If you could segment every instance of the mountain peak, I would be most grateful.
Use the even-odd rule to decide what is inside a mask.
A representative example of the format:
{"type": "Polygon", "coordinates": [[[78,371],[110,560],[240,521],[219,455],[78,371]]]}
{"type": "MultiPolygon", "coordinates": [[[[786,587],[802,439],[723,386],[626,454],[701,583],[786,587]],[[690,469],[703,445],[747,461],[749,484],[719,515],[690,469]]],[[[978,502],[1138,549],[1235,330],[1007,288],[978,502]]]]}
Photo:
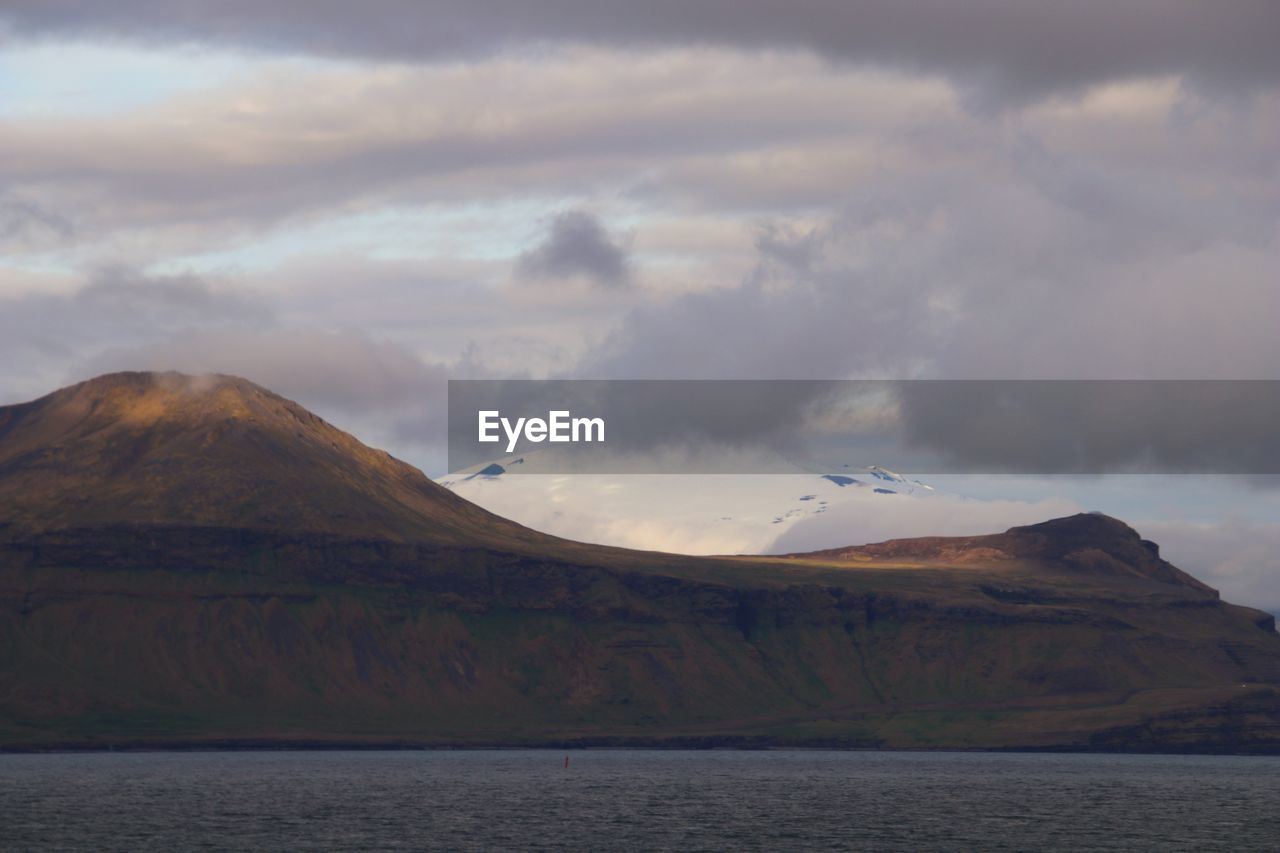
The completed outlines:
{"type": "Polygon", "coordinates": [[[1013,528],[993,539],[1003,540],[1002,548],[1010,554],[1047,560],[1084,571],[1095,572],[1131,574],[1208,591],[1210,588],[1160,558],[1158,544],[1142,538],[1136,530],[1119,520],[1101,513],[1092,512],[1054,519],[1031,525],[1013,528]]]}
{"type": "Polygon", "coordinates": [[[1217,595],[1212,589],[1159,557],[1158,545],[1143,538],[1132,528],[1120,520],[1100,513],[1082,513],[1030,525],[1011,528],[1004,533],[962,537],[930,537],[903,539],[796,555],[841,560],[874,558],[931,560],[953,565],[969,565],[1008,561],[1027,561],[1079,573],[1145,579],[1190,588],[1206,594],[1217,595]]]}
{"type": "Polygon", "coordinates": [[[1041,535],[1059,541],[1070,541],[1083,540],[1095,544],[1110,541],[1141,541],[1141,537],[1132,527],[1120,520],[1099,512],[1086,512],[1029,525],[1010,528],[1008,534],[1026,534],[1041,535]]]}
{"type": "Polygon", "coordinates": [[[1084,550],[1100,551],[1142,562],[1159,559],[1158,546],[1153,542],[1143,539],[1137,531],[1119,519],[1097,512],[1088,512],[1049,520],[1035,524],[1010,528],[1002,536],[1011,543],[1016,550],[1054,557],[1060,557],[1084,550]]]}
{"type": "Polygon", "coordinates": [[[286,411],[306,411],[289,401],[246,379],[222,374],[191,375],[174,372],[120,372],[104,375],[64,388],[28,405],[33,406],[43,404],[60,409],[66,414],[141,426],[168,420],[187,420],[248,418],[286,411]]]}
{"type": "Polygon", "coordinates": [[[101,375],[69,386],[52,393],[57,394],[76,394],[85,393],[103,395],[122,389],[140,392],[163,392],[179,395],[195,396],[208,395],[229,387],[243,391],[253,390],[262,393],[271,393],[255,383],[242,377],[219,373],[189,374],[173,371],[121,371],[101,375]]]}
{"type": "Polygon", "coordinates": [[[0,518],[20,527],[42,529],[112,525],[251,528],[414,541],[484,541],[494,535],[524,530],[473,506],[433,483],[416,469],[364,444],[300,406],[247,380],[235,376],[128,372],[103,375],[21,405],[0,407],[0,518]]]}

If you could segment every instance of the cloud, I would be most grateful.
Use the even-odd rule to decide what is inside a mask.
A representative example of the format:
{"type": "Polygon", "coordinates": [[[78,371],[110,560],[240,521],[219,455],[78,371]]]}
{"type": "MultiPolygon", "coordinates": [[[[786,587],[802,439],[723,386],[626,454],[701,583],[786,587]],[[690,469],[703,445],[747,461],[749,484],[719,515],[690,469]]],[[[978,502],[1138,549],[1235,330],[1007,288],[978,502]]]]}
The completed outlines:
{"type": "Polygon", "coordinates": [[[737,286],[690,293],[637,307],[579,366],[584,374],[614,378],[793,379],[843,378],[864,371],[898,372],[910,353],[927,354],[938,349],[928,301],[920,296],[930,285],[923,280],[906,287],[893,267],[897,254],[909,251],[907,234],[885,236],[878,247],[883,268],[865,269],[862,261],[853,259],[862,230],[852,223],[832,221],[822,226],[819,234],[805,233],[785,252],[778,232],[760,242],[755,270],[737,286]]]}
{"type": "Polygon", "coordinates": [[[171,335],[176,328],[227,326],[252,328],[271,321],[271,305],[256,296],[189,275],[148,275],[123,266],[99,269],[67,292],[20,292],[0,297],[0,362],[7,366],[0,393],[11,399],[42,394],[66,382],[69,368],[89,353],[127,341],[144,341],[159,335],[171,335]]]}
{"type": "MultiPolygon", "coordinates": [[[[413,205],[456,206],[530,197],[563,210],[564,199],[636,191],[657,203],[686,186],[697,188],[698,161],[855,131],[858,125],[881,118],[892,127],[922,111],[949,116],[954,98],[942,84],[909,80],[849,77],[804,56],[757,57],[704,50],[681,50],[640,57],[583,48],[563,54],[506,57],[486,63],[420,67],[312,66],[250,61],[232,82],[129,109],[76,116],[25,116],[14,121],[0,140],[0,176],[27,202],[64,218],[75,230],[75,240],[46,235],[42,246],[87,252],[99,242],[120,253],[123,234],[144,265],[158,252],[171,253],[262,239],[265,227],[303,227],[325,219],[413,205]],[[833,101],[842,101],[855,114],[830,110],[833,101]]],[[[705,180],[699,196],[728,199],[725,188],[705,180]]],[[[809,180],[829,194],[830,180],[809,180]]]]}
{"type": "MultiPolygon", "coordinates": [[[[1106,101],[1083,103],[1072,116],[1035,112],[1001,130],[964,121],[946,124],[926,140],[905,131],[901,136],[912,166],[887,167],[853,183],[831,212],[776,215],[758,240],[754,270],[739,283],[640,305],[581,363],[583,375],[658,378],[812,378],[873,377],[1002,378],[1280,378],[1280,339],[1267,331],[1267,318],[1280,314],[1280,291],[1272,285],[1280,256],[1280,195],[1255,167],[1280,167],[1274,145],[1269,154],[1250,120],[1219,155],[1206,131],[1227,120],[1215,107],[1189,127],[1138,117],[1106,118],[1106,101]],[[1151,146],[1131,149],[1118,130],[1123,125],[1152,140],[1151,146]],[[1081,143],[1087,125],[1096,128],[1090,142],[1081,143]]],[[[1268,100],[1257,115],[1280,115],[1268,100]]]]}
{"type": "Polygon", "coordinates": [[[246,378],[299,403],[359,437],[366,444],[386,448],[429,470],[443,470],[447,379],[461,370],[458,364],[429,363],[402,346],[353,331],[335,331],[310,328],[269,327],[254,331],[234,328],[194,330],[134,346],[117,346],[89,357],[78,369],[86,377],[119,370],[174,370],[190,374],[221,373],[246,378]]]}
{"type": "MultiPolygon", "coordinates": [[[[1107,474],[1219,475],[1262,492],[1280,486],[1280,380],[757,380],[741,378],[729,380],[528,380],[488,379],[453,384],[450,393],[450,465],[452,471],[493,460],[494,446],[476,439],[475,412],[497,410],[512,421],[562,409],[609,423],[608,446],[571,445],[543,451],[545,473],[762,473],[777,470],[781,458],[829,466],[870,458],[891,469],[926,474],[1006,474],[1098,477],[1107,474]]],[[[533,452],[535,446],[521,442],[518,452],[533,452]]]]}
{"type": "Polygon", "coordinates": [[[498,258],[482,266],[410,259],[378,261],[346,255],[318,256],[259,272],[209,276],[147,273],[128,267],[104,268],[87,276],[25,276],[0,273],[0,331],[0,403],[36,398],[55,388],[113,370],[177,370],[190,373],[220,372],[243,376],[293,398],[363,437],[434,471],[444,470],[445,391],[447,379],[526,375],[576,361],[582,345],[581,327],[611,325],[630,299],[625,295],[517,287],[504,281],[507,264],[498,258]]]}
{"type": "MultiPolygon", "coordinates": [[[[931,535],[969,535],[1000,532],[1012,526],[1038,522],[1080,511],[1074,501],[1058,498],[1030,501],[999,500],[981,501],[940,494],[924,497],[882,494],[837,487],[813,474],[733,475],[551,475],[536,473],[509,473],[500,477],[453,481],[453,488],[471,501],[535,529],[581,541],[694,554],[774,554],[852,545],[900,537],[931,535]],[[797,506],[822,510],[796,519],[797,506]],[[823,502],[799,502],[801,494],[823,502]]],[[[541,453],[526,458],[540,472],[541,453]]]]}
{"type": "Polygon", "coordinates": [[[208,323],[223,321],[248,322],[266,319],[270,313],[268,307],[255,297],[216,287],[203,278],[189,274],[167,275],[150,275],[125,267],[109,267],[98,271],[68,300],[74,309],[85,311],[99,321],[128,317],[138,324],[154,324],[163,325],[192,320],[208,323]]]}
{"type": "Polygon", "coordinates": [[[627,284],[629,278],[628,259],[625,249],[611,238],[597,217],[587,211],[571,210],[559,214],[551,221],[549,231],[543,242],[520,256],[517,263],[517,272],[525,277],[556,279],[583,277],[603,287],[619,287],[627,284]]]}
{"type": "Polygon", "coordinates": [[[281,318],[277,304],[194,275],[149,275],[125,267],[100,270],[65,294],[27,293],[0,299],[0,360],[10,367],[0,391],[9,402],[36,397],[64,384],[119,370],[174,370],[190,374],[223,373],[245,377],[312,408],[369,441],[418,458],[419,463],[443,468],[446,378],[484,370],[461,355],[448,362],[429,362],[403,345],[356,330],[320,326],[317,322],[297,326],[281,318]]]}
{"type": "Polygon", "coordinates": [[[479,259],[443,257],[378,259],[347,252],[297,258],[265,272],[243,276],[259,290],[272,293],[283,325],[356,330],[403,345],[430,362],[459,364],[468,352],[484,364],[484,371],[456,373],[454,379],[491,375],[514,378],[544,375],[577,362],[593,337],[592,330],[610,328],[642,292],[638,289],[528,287],[510,280],[510,258],[479,259]]]}
{"type": "Polygon", "coordinates": [[[1254,475],[1280,475],[1280,448],[1274,426],[1280,419],[1280,382],[1167,380],[1163,381],[1123,381],[909,382],[894,384],[904,440],[909,447],[940,452],[945,469],[997,472],[1091,474],[1120,471],[1254,475]]]}
{"type": "Polygon", "coordinates": [[[1280,7],[1262,0],[1216,5],[1189,0],[792,3],[781,0],[630,3],[588,0],[313,3],[9,0],[0,14],[9,43],[100,41],[156,57],[157,68],[206,51],[222,69],[189,85],[129,88],[127,76],[69,67],[81,111],[28,109],[7,116],[0,139],[1,345],[3,395],[43,393],[77,371],[137,359],[255,374],[382,442],[421,440],[441,371],[510,376],[833,378],[868,376],[974,378],[1278,378],[1279,265],[1280,57],[1273,44],[1280,7]],[[509,281],[510,262],[526,245],[532,269],[635,287],[528,287],[509,281]],[[548,215],[595,210],[595,228],[539,231],[548,215]],[[209,278],[145,275],[139,269],[225,270],[209,278]],[[600,222],[627,222],[625,247],[600,222]],[[106,270],[73,287],[65,280],[88,268],[106,270]]]}
{"type": "Polygon", "coordinates": [[[1280,523],[1227,519],[1212,522],[1195,522],[1176,520],[1160,520],[1143,522],[1140,527],[1142,534],[1161,545],[1161,556],[1221,591],[1224,600],[1280,614],[1280,523]]]}
{"type": "Polygon", "coordinates": [[[442,366],[428,365],[401,346],[374,340],[362,334],[311,329],[268,328],[259,330],[235,329],[200,330],[140,346],[112,348],[91,358],[88,368],[96,373],[120,370],[173,370],[186,373],[221,373],[244,377],[277,392],[320,407],[354,412],[384,410],[415,402],[442,403],[439,392],[447,376],[442,366]]]}
{"type": "Polygon", "coordinates": [[[65,241],[74,238],[75,230],[68,219],[35,203],[21,199],[0,197],[0,246],[9,246],[21,249],[33,244],[38,244],[50,238],[65,241]]]}
{"type": "MultiPolygon", "coordinates": [[[[593,209],[608,220],[623,214],[635,235],[627,253],[648,286],[652,264],[640,254],[646,231],[692,215],[739,225],[791,216],[816,223],[822,212],[858,207],[886,222],[929,205],[958,217],[962,204],[1020,234],[1017,242],[973,230],[973,253],[1028,264],[1071,264],[1087,254],[1119,260],[1195,242],[1208,251],[1221,237],[1263,240],[1278,208],[1271,177],[1280,163],[1272,138],[1280,102],[1273,94],[1238,103],[1203,98],[1168,78],[1104,87],[1073,104],[1045,103],[998,122],[964,112],[955,89],[938,79],[842,69],[801,54],[754,55],[703,46],[642,54],[610,52],[597,47],[428,66],[309,65],[245,59],[244,74],[212,87],[136,107],[78,116],[23,116],[12,121],[0,141],[0,172],[15,197],[67,225],[62,231],[30,227],[18,249],[69,254],[81,264],[123,260],[146,266],[158,257],[251,247],[270,240],[302,242],[316,228],[364,252],[362,220],[425,217],[442,210],[525,205],[525,224],[517,228],[481,215],[469,243],[485,236],[514,255],[547,211],[593,209]],[[1024,249],[1060,223],[1045,221],[1050,208],[1068,225],[1054,245],[1024,249]]],[[[683,277],[703,287],[726,285],[714,269],[683,277]]],[[[414,250],[404,237],[392,251],[414,250]]]]}
{"type": "Polygon", "coordinates": [[[77,37],[131,39],[144,43],[194,42],[260,50],[391,61],[429,61],[544,43],[588,43],[627,47],[710,44],[749,49],[807,49],[835,61],[946,75],[974,92],[974,99],[987,103],[1024,103],[1058,93],[1073,93],[1106,81],[1182,73],[1205,85],[1240,89],[1274,85],[1280,78],[1273,36],[1280,26],[1280,9],[1266,0],[1240,0],[1225,7],[1192,0],[1085,0],[1073,3],[982,0],[962,4],[941,0],[904,4],[890,0],[796,3],[785,0],[661,0],[640,4],[617,0],[496,0],[492,2],[385,0],[359,5],[282,0],[268,4],[239,0],[187,3],[135,0],[105,4],[84,0],[10,0],[0,14],[17,37],[77,37]]]}

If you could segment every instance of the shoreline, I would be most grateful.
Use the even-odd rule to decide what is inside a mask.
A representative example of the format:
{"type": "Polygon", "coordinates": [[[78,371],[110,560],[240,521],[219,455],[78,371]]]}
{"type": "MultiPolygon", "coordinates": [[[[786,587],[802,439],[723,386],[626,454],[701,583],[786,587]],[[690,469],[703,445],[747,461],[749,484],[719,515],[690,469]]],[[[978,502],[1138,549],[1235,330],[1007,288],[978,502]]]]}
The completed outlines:
{"type": "Polygon", "coordinates": [[[1189,744],[1184,748],[1091,748],[1085,745],[982,747],[943,746],[937,747],[901,747],[855,744],[838,741],[793,743],[776,739],[726,738],[693,738],[663,741],[628,738],[599,738],[552,741],[499,742],[348,741],[320,739],[302,739],[237,738],[204,741],[178,740],[168,741],[96,743],[80,741],[67,741],[30,745],[0,745],[0,755],[114,753],[271,752],[397,752],[619,750],[689,752],[724,751],[743,752],[798,751],[906,753],[943,753],[1128,755],[1280,757],[1280,748],[1211,749],[1206,745],[1189,744]]]}

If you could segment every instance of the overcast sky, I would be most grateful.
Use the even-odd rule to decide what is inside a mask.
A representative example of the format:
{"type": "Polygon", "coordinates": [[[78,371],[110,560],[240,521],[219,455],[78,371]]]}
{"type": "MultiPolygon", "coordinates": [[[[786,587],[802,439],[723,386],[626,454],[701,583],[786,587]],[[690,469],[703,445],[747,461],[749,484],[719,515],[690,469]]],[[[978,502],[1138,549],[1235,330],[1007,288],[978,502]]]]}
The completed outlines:
{"type": "MultiPolygon", "coordinates": [[[[1280,378],[1280,5],[1268,0],[1081,0],[1077,2],[788,0],[249,2],[6,0],[0,8],[0,403],[18,401],[114,368],[234,372],[266,384],[430,471],[439,468],[446,377],[969,378],[1280,378]]],[[[1149,519],[1181,535],[1209,524],[1197,547],[1202,574],[1224,541],[1280,542],[1276,528],[1214,486],[1192,512],[1149,519]]],[[[1280,567],[1241,569],[1266,582],[1280,567]]]]}

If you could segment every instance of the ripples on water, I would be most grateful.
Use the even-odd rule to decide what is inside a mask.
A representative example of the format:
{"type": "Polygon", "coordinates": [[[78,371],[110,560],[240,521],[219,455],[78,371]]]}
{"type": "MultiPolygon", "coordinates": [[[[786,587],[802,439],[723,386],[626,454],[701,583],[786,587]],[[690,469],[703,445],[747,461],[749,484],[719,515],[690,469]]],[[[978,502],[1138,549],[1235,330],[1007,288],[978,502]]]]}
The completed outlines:
{"type": "Polygon", "coordinates": [[[683,850],[842,848],[896,850],[931,848],[979,850],[1074,849],[1280,849],[1280,758],[799,751],[711,752],[616,750],[573,751],[566,771],[563,752],[532,750],[416,752],[274,752],[0,755],[0,849],[160,850],[181,849],[424,849],[630,848],[683,850]]]}

